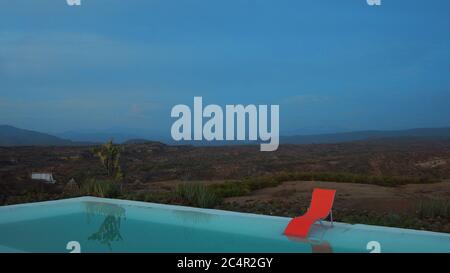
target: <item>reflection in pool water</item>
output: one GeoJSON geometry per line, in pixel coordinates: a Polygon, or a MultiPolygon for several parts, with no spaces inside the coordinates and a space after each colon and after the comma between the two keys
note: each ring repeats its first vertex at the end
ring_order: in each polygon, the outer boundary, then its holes
{"type": "Polygon", "coordinates": [[[330,228],[332,228],[331,226],[327,226],[322,224],[320,225],[315,225],[315,229],[311,230],[310,233],[307,238],[303,238],[291,236],[286,236],[291,242],[305,243],[311,246],[311,249],[312,253],[333,253],[333,249],[331,245],[328,241],[324,239],[325,235],[330,228]]]}
{"type": "Polygon", "coordinates": [[[125,209],[120,206],[112,204],[99,203],[95,202],[86,202],[85,206],[87,218],[88,223],[90,223],[92,218],[98,216],[104,216],[105,218],[102,223],[98,230],[88,237],[88,240],[98,241],[100,244],[107,245],[110,250],[112,250],[111,243],[117,241],[122,241],[123,239],[120,233],[121,224],[122,218],[125,219],[125,209]]]}

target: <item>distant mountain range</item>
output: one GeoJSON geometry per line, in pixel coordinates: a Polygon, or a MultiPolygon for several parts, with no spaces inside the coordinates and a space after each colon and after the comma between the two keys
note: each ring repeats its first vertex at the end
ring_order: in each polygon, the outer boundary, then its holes
{"type": "Polygon", "coordinates": [[[59,138],[55,136],[30,130],[22,129],[7,125],[0,125],[0,146],[62,146],[75,145],[75,143],[70,140],[59,138]]]}
{"type": "Polygon", "coordinates": [[[163,137],[161,132],[150,129],[123,128],[118,127],[116,128],[111,128],[100,130],[73,130],[60,133],[55,133],[54,135],[60,138],[67,139],[78,142],[90,142],[103,143],[107,141],[112,140],[117,143],[123,143],[129,140],[136,139],[148,139],[161,141],[161,140],[165,141],[168,137],[163,137]]]}
{"type": "MultiPolygon", "coordinates": [[[[78,136],[73,138],[57,136],[52,135],[35,131],[17,128],[9,125],[0,125],[0,146],[73,146],[97,144],[112,138],[115,142],[128,144],[135,143],[144,143],[151,140],[130,134],[123,134],[99,133],[94,135],[84,134],[81,133],[77,135],[76,132],[67,133],[66,135],[78,136]]],[[[368,140],[392,138],[403,138],[407,137],[418,138],[450,138],[450,126],[443,128],[420,128],[404,130],[382,131],[360,131],[341,133],[309,135],[280,136],[280,144],[309,144],[336,143],[368,140]]],[[[216,145],[239,144],[239,143],[218,142],[216,145]]],[[[178,144],[168,139],[166,142],[170,144],[178,144]]],[[[198,144],[195,142],[179,143],[180,144],[198,144]]],[[[198,145],[210,144],[214,145],[214,143],[204,143],[202,142],[198,145]]]]}
{"type": "Polygon", "coordinates": [[[415,137],[413,138],[450,138],[450,127],[445,127],[443,128],[419,128],[404,130],[380,131],[382,130],[360,131],[328,134],[306,135],[284,136],[280,137],[280,143],[298,144],[329,143],[334,143],[347,142],[378,139],[393,138],[415,137]]]}
{"type": "Polygon", "coordinates": [[[79,132],[73,131],[69,131],[67,132],[55,134],[58,137],[64,139],[69,139],[73,141],[80,142],[90,142],[103,143],[112,139],[114,142],[121,143],[125,142],[131,139],[140,139],[139,135],[132,134],[104,131],[106,132],[89,132],[83,131],[79,132]]]}

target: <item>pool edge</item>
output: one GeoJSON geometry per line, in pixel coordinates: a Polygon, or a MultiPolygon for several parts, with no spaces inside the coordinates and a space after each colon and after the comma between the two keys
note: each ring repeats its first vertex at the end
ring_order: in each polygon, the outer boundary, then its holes
{"type": "MultiPolygon", "coordinates": [[[[241,216],[259,218],[290,221],[291,217],[278,216],[252,213],[215,209],[191,207],[187,206],[139,201],[122,199],[105,198],[90,196],[82,196],[80,197],[70,198],[46,201],[34,202],[10,205],[0,206],[0,213],[5,210],[8,210],[18,208],[32,207],[44,205],[52,205],[64,203],[91,202],[97,202],[110,203],[122,205],[145,207],[152,208],[169,209],[183,211],[188,211],[201,212],[210,214],[221,215],[241,216]]],[[[354,224],[339,222],[333,222],[334,225],[343,228],[354,228],[368,230],[378,231],[381,229],[391,231],[389,232],[402,233],[441,236],[445,236],[450,238],[450,233],[439,232],[395,227],[360,224],[354,224]]],[[[326,223],[330,222],[324,221],[326,223]]]]}

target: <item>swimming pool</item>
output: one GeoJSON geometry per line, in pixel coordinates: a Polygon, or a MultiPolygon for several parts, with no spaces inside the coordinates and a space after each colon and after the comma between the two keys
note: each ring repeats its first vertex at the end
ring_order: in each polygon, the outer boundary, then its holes
{"type": "Polygon", "coordinates": [[[291,218],[260,215],[141,202],[90,197],[80,197],[71,199],[7,206],[0,207],[0,252],[71,252],[67,248],[69,242],[82,252],[132,252],[183,253],[204,252],[225,253],[240,252],[274,253],[335,252],[368,252],[379,250],[383,252],[443,252],[450,253],[450,234],[373,226],[336,223],[332,227],[327,223],[314,225],[308,239],[289,238],[281,234],[291,218]]]}

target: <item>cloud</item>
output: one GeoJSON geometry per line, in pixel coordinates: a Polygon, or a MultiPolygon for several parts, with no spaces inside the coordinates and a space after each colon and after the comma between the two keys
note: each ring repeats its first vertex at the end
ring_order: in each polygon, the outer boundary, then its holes
{"type": "Polygon", "coordinates": [[[66,32],[62,33],[46,32],[0,32],[0,72],[3,76],[16,78],[51,76],[59,76],[78,70],[86,70],[119,68],[131,62],[139,60],[139,54],[142,50],[139,45],[117,41],[107,37],[95,34],[87,33],[74,33],[66,32]]]}

